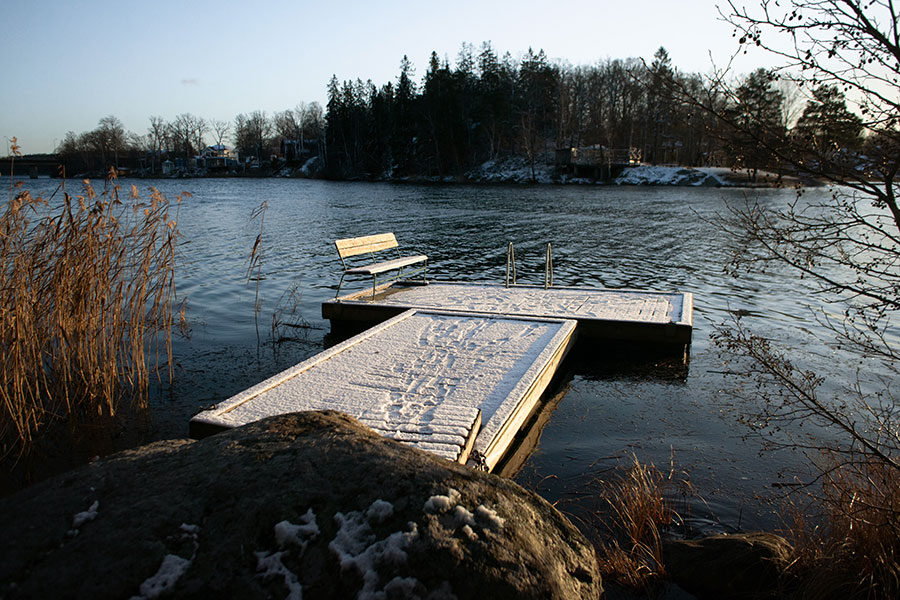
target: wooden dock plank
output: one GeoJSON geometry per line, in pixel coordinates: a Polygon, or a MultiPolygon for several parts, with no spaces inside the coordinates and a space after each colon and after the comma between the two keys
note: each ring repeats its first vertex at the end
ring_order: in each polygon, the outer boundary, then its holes
{"type": "Polygon", "coordinates": [[[473,448],[491,457],[491,467],[503,452],[509,426],[503,423],[531,410],[572,342],[575,321],[410,310],[279,374],[194,417],[191,422],[192,433],[239,426],[271,415],[306,410],[334,409],[348,413],[388,437],[464,462],[473,448]]]}
{"type": "Polygon", "coordinates": [[[547,318],[576,319],[579,324],[579,335],[594,338],[690,344],[692,332],[693,296],[689,293],[671,293],[593,288],[580,288],[528,286],[523,285],[507,287],[493,284],[431,281],[428,285],[412,285],[394,284],[381,287],[373,300],[370,290],[355,293],[322,303],[322,315],[333,321],[380,321],[412,308],[547,318]]]}

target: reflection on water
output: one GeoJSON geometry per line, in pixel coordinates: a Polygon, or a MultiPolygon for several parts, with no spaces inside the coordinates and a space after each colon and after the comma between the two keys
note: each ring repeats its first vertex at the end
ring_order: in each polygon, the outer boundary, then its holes
{"type": "MultiPolygon", "coordinates": [[[[764,334],[786,340],[788,348],[804,348],[802,365],[833,364],[836,355],[813,337],[822,330],[811,316],[809,290],[777,269],[735,278],[723,273],[731,243],[708,222],[730,202],[743,202],[744,191],[715,189],[570,186],[430,186],[317,182],[273,179],[254,179],[138,181],[142,194],[153,184],[171,198],[184,190],[193,194],[179,207],[182,265],[177,284],[179,296],[186,299],[192,336],[175,342],[176,382],[154,400],[154,437],[185,437],[190,416],[323,349],[329,341],[329,324],[321,318],[320,303],[334,296],[341,267],[333,245],[334,239],[393,231],[404,250],[429,254],[429,277],[502,282],[506,275],[506,243],[515,242],[519,282],[543,284],[545,243],[552,242],[556,284],[694,292],[695,328],[689,369],[671,357],[636,354],[610,344],[578,348],[540,420],[545,421],[536,450],[525,460],[515,479],[576,515],[587,515],[592,508],[591,482],[634,457],[667,466],[672,456],[706,499],[691,506],[696,522],[723,523],[722,527],[773,525],[772,510],[754,497],[803,467],[796,455],[759,456],[760,445],[744,439],[727,391],[732,386],[708,340],[712,329],[736,312],[764,334]],[[247,281],[248,260],[259,226],[249,215],[263,201],[267,201],[258,312],[254,310],[257,288],[247,281]],[[287,315],[298,325],[281,344],[266,343],[285,336],[273,331],[273,315],[287,315]],[[283,306],[288,292],[296,286],[297,293],[283,306]]],[[[760,190],[761,202],[783,203],[794,197],[791,190],[760,190]]],[[[51,181],[28,182],[33,191],[50,190],[51,181]]]]}

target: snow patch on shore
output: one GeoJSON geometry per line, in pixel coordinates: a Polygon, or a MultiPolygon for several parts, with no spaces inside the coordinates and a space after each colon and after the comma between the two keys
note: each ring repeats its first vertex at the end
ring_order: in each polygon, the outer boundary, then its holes
{"type": "Polygon", "coordinates": [[[727,187],[743,185],[730,169],[722,167],[698,167],[664,166],[641,164],[625,167],[619,175],[610,181],[600,181],[587,178],[578,178],[557,172],[555,166],[544,159],[535,162],[533,171],[529,160],[522,157],[509,157],[486,161],[465,174],[465,179],[472,182],[487,183],[511,183],[526,184],[530,183],[585,184],[648,185],[675,186],[696,186],[727,187]]]}
{"type": "Polygon", "coordinates": [[[536,161],[533,172],[530,162],[526,159],[518,157],[507,158],[487,161],[478,167],[466,173],[466,180],[487,183],[551,183],[558,182],[558,178],[553,177],[553,167],[536,161]]]}
{"type": "Polygon", "coordinates": [[[691,186],[715,186],[728,185],[713,169],[699,169],[680,167],[643,165],[625,168],[621,174],[612,181],[617,185],[668,185],[691,186]]]}

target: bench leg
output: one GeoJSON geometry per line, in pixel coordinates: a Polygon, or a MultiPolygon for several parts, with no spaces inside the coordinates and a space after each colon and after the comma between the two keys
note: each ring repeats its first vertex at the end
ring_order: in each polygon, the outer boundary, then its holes
{"type": "Polygon", "coordinates": [[[346,273],[342,275],[336,294],[335,293],[335,298],[338,298],[341,290],[342,284],[346,275],[346,273]]]}
{"type": "Polygon", "coordinates": [[[372,297],[373,302],[375,299],[376,291],[377,275],[373,275],[373,280],[372,297]]]}

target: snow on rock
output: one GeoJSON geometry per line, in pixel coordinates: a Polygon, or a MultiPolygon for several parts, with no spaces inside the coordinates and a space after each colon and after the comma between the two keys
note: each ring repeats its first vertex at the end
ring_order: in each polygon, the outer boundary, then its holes
{"type": "Polygon", "coordinates": [[[192,524],[182,523],[179,529],[182,533],[181,538],[184,540],[191,540],[193,548],[193,553],[196,554],[196,552],[199,547],[198,539],[200,531],[200,527],[192,524]]]}
{"type": "MultiPolygon", "coordinates": [[[[556,173],[553,165],[544,160],[535,161],[533,172],[531,163],[525,157],[509,157],[487,161],[466,173],[465,178],[471,181],[489,183],[570,183],[575,184],[604,183],[606,182],[556,173]]],[[[621,185],[675,185],[698,186],[723,186],[734,185],[728,178],[729,169],[720,168],[701,168],[648,165],[627,166],[612,182],[621,185]]]]}
{"type": "Polygon", "coordinates": [[[460,498],[460,493],[456,490],[449,487],[447,495],[433,495],[427,500],[423,508],[425,512],[433,514],[447,512],[456,505],[460,498]]]}
{"type": "Polygon", "coordinates": [[[134,596],[130,600],[147,600],[155,598],[173,588],[177,581],[187,570],[193,561],[173,554],[168,554],[164,558],[157,572],[140,585],[140,596],[134,596]]]}
{"type": "Polygon", "coordinates": [[[471,526],[475,525],[474,514],[462,505],[457,505],[454,510],[453,516],[457,526],[471,526]]]}
{"type": "Polygon", "coordinates": [[[388,582],[384,587],[384,592],[390,598],[415,598],[419,596],[416,593],[416,587],[421,585],[417,579],[410,577],[402,578],[398,576],[388,582]]]}
{"type": "Polygon", "coordinates": [[[474,532],[474,531],[470,525],[466,524],[461,529],[464,536],[471,541],[474,541],[478,539],[478,534],[474,532]]]}
{"type": "Polygon", "coordinates": [[[200,530],[200,526],[185,523],[181,523],[180,530],[186,534],[195,536],[199,534],[200,530]]]}
{"type": "Polygon", "coordinates": [[[329,545],[329,549],[338,557],[342,569],[356,569],[363,579],[363,587],[358,596],[361,600],[371,598],[383,597],[384,590],[378,590],[380,578],[376,567],[380,565],[398,565],[406,562],[407,558],[406,548],[418,537],[418,525],[414,522],[407,522],[409,531],[400,531],[392,533],[383,539],[377,541],[370,524],[372,520],[380,521],[384,514],[384,501],[375,500],[366,512],[353,511],[346,514],[339,512],[334,517],[339,527],[334,539],[329,545]]]}
{"type": "Polygon", "coordinates": [[[175,554],[167,554],[155,574],[143,582],[139,586],[140,595],[131,597],[131,600],[148,600],[157,597],[173,588],[182,575],[186,572],[193,562],[199,547],[198,537],[200,532],[200,526],[183,522],[179,528],[181,532],[181,539],[192,541],[193,551],[191,557],[187,559],[175,554]]]}
{"type": "Polygon", "coordinates": [[[288,589],[288,595],[285,600],[302,600],[302,587],[297,576],[283,564],[282,557],[286,554],[285,550],[273,553],[261,552],[256,552],[257,559],[257,570],[263,572],[259,575],[264,578],[275,577],[283,577],[285,585],[288,589]]]}
{"type": "MultiPolygon", "coordinates": [[[[309,542],[317,537],[320,533],[313,510],[310,508],[301,518],[301,524],[294,524],[286,520],[277,523],[273,528],[276,541],[280,548],[285,548],[290,545],[299,547],[299,555],[303,554],[309,542]]],[[[256,552],[257,560],[257,570],[261,578],[282,577],[288,590],[287,600],[302,600],[302,586],[297,575],[285,566],[282,558],[288,554],[287,550],[272,552],[256,552]]]]}
{"type": "Polygon", "coordinates": [[[293,524],[286,520],[281,521],[274,526],[274,530],[276,541],[279,547],[283,548],[290,544],[300,547],[301,552],[306,549],[308,542],[318,536],[320,531],[316,522],[315,515],[311,508],[301,517],[302,524],[293,524]]]}
{"type": "Polygon", "coordinates": [[[488,508],[483,505],[479,505],[475,511],[475,520],[482,525],[482,527],[495,531],[499,531],[503,526],[506,520],[501,517],[499,517],[495,511],[488,508]]]}
{"type": "Polygon", "coordinates": [[[496,511],[481,504],[475,509],[474,513],[460,503],[461,495],[457,490],[449,487],[447,495],[432,495],[426,502],[423,508],[424,512],[435,515],[450,513],[451,521],[445,521],[444,525],[452,525],[452,529],[457,529],[466,538],[472,542],[480,538],[474,528],[479,527],[483,530],[489,530],[493,532],[499,532],[506,520],[499,516],[496,511]]]}
{"type": "Polygon", "coordinates": [[[371,521],[377,522],[381,522],[393,514],[393,505],[389,502],[379,499],[372,503],[366,513],[367,518],[371,521]]]}
{"type": "Polygon", "coordinates": [[[74,515],[72,527],[75,530],[79,529],[86,522],[94,520],[98,516],[99,500],[95,500],[87,510],[74,515]]]}

